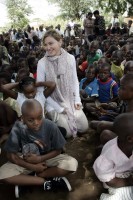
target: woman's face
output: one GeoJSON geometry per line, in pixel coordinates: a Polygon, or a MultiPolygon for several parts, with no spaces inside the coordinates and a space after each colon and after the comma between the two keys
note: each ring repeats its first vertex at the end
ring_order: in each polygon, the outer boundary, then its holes
{"type": "Polygon", "coordinates": [[[52,56],[50,57],[55,56],[56,56],[60,55],[61,51],[60,51],[62,43],[62,40],[58,41],[52,37],[50,36],[48,36],[44,41],[44,47],[49,56],[52,56]]]}

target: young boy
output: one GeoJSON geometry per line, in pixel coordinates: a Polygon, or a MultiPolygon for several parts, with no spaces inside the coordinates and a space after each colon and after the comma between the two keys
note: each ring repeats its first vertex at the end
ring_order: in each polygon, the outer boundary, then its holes
{"type": "Polygon", "coordinates": [[[88,57],[87,55],[87,59],[88,65],[90,65],[94,63],[94,62],[99,60],[100,56],[101,57],[99,53],[97,53],[98,47],[98,41],[92,41],[90,45],[89,52],[88,57]]]}
{"type": "Polygon", "coordinates": [[[91,106],[86,104],[86,111],[87,109],[89,113],[90,112],[94,115],[98,117],[101,117],[101,115],[105,115],[107,113],[102,111],[104,110],[100,108],[102,103],[107,103],[116,102],[118,98],[118,86],[116,82],[111,78],[110,69],[110,65],[107,63],[103,63],[99,68],[98,83],[99,87],[98,96],[99,94],[98,100],[95,107],[90,108],[90,107],[91,106]]]}
{"type": "Polygon", "coordinates": [[[111,78],[110,67],[111,66],[107,63],[104,63],[100,66],[99,71],[98,79],[99,91],[99,99],[100,103],[107,103],[112,102],[117,100],[118,96],[118,86],[116,82],[111,78]]]}
{"type": "MultiPolygon", "coordinates": [[[[126,106],[124,102],[122,107],[121,105],[118,115],[119,114],[123,112],[133,112],[133,73],[129,72],[131,73],[129,74],[124,75],[122,79],[120,81],[120,87],[118,93],[120,100],[126,102],[126,106]],[[124,109],[122,108],[125,107],[124,109]]],[[[92,121],[90,125],[93,128],[97,128],[97,130],[101,135],[101,142],[104,144],[108,141],[116,137],[116,133],[113,132],[113,122],[108,122],[104,121],[98,122],[100,121],[92,121]]]]}
{"type": "MultiPolygon", "coordinates": [[[[31,99],[25,101],[22,106],[22,115],[23,123],[19,121],[16,122],[5,145],[5,150],[7,153],[7,157],[10,162],[3,165],[0,169],[0,176],[1,182],[6,183],[17,185],[41,185],[44,186],[44,190],[66,189],[69,191],[72,189],[68,181],[64,176],[77,170],[78,162],[72,157],[61,153],[62,149],[66,142],[59,130],[57,126],[52,122],[48,120],[43,118],[43,113],[41,105],[37,100],[31,99]],[[27,143],[39,144],[41,147],[41,155],[29,153],[28,155],[23,155],[24,150],[23,148],[27,143]],[[30,172],[35,172],[37,176],[29,176],[30,172]],[[51,178],[50,180],[46,181],[47,178],[51,178]],[[61,178],[53,178],[55,177],[63,177],[61,178]]],[[[19,197],[18,191],[18,186],[16,186],[15,189],[16,193],[16,197],[19,197]]]]}
{"type": "Polygon", "coordinates": [[[133,120],[132,122],[133,117],[133,113],[126,113],[118,116],[115,120],[113,125],[113,129],[114,131],[117,135],[117,137],[113,139],[106,143],[102,150],[101,154],[96,160],[93,167],[96,174],[100,181],[104,183],[104,187],[109,189],[108,190],[109,194],[105,194],[103,193],[100,198],[100,200],[126,200],[133,199],[133,179],[132,175],[133,169],[132,162],[133,164],[133,157],[132,153],[133,145],[133,120]]]}
{"type": "Polygon", "coordinates": [[[120,78],[122,78],[124,69],[124,68],[123,64],[122,66],[121,64],[124,59],[124,55],[122,51],[118,50],[116,52],[115,50],[112,54],[111,60],[112,60],[111,70],[112,74],[113,72],[116,78],[116,80],[119,84],[120,78]]]}

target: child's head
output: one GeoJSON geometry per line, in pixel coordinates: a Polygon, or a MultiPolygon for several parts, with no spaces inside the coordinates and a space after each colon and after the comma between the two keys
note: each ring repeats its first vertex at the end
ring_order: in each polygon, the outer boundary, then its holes
{"type": "Polygon", "coordinates": [[[35,85],[35,79],[31,77],[26,77],[22,79],[19,84],[20,90],[22,91],[26,98],[31,99],[33,99],[35,97],[37,90],[36,86],[35,85]]]}
{"type": "Polygon", "coordinates": [[[106,57],[110,58],[111,57],[113,52],[118,50],[118,47],[115,45],[111,45],[107,51],[106,52],[106,57]]]}
{"type": "Polygon", "coordinates": [[[85,73],[86,71],[86,77],[90,83],[91,82],[92,82],[96,76],[96,67],[94,65],[90,65],[86,70],[85,73]]]}
{"type": "Polygon", "coordinates": [[[133,120],[132,122],[133,117],[133,113],[123,113],[125,114],[120,114],[119,116],[115,118],[115,120],[113,124],[113,130],[118,136],[118,144],[124,144],[122,145],[126,144],[125,145],[126,150],[127,148],[131,148],[133,144],[133,120]],[[127,144],[128,142],[128,146],[127,144]]]}
{"type": "Polygon", "coordinates": [[[29,70],[24,68],[21,68],[20,70],[19,68],[16,78],[16,80],[14,81],[19,82],[24,78],[29,76],[30,74],[29,70]]]}
{"type": "Polygon", "coordinates": [[[99,58],[99,60],[97,61],[97,65],[98,69],[103,63],[109,63],[110,65],[110,60],[106,57],[102,56],[104,57],[99,58]]]}
{"type": "Polygon", "coordinates": [[[110,41],[108,40],[104,40],[102,43],[102,47],[104,52],[105,52],[109,49],[110,45],[110,41]]]}
{"type": "Polygon", "coordinates": [[[37,67],[38,59],[34,56],[32,56],[28,58],[28,65],[31,73],[35,73],[37,69],[37,67]]]}
{"type": "Polygon", "coordinates": [[[36,100],[35,99],[32,99],[24,101],[24,103],[23,103],[21,108],[23,123],[27,125],[27,127],[33,131],[38,131],[40,128],[42,124],[43,116],[43,112],[41,104],[36,100]]]}
{"type": "Polygon", "coordinates": [[[120,66],[122,61],[124,60],[124,55],[122,51],[118,50],[116,52],[115,50],[112,54],[112,55],[111,59],[114,64],[118,66],[120,66]]]}
{"type": "Polygon", "coordinates": [[[120,85],[118,93],[120,99],[125,101],[129,101],[133,99],[133,73],[129,73],[131,74],[127,74],[122,77],[120,81],[120,85]]]}
{"type": "Polygon", "coordinates": [[[18,69],[23,68],[28,68],[28,66],[27,59],[23,58],[19,58],[17,62],[18,69]]]}
{"type": "Polygon", "coordinates": [[[101,81],[106,82],[109,78],[111,75],[110,73],[111,67],[109,63],[104,63],[99,67],[99,71],[98,69],[99,73],[98,76],[101,81]]]}
{"type": "Polygon", "coordinates": [[[124,69],[124,74],[126,74],[132,72],[133,74],[133,61],[130,61],[126,62],[124,69]]]}
{"type": "Polygon", "coordinates": [[[133,50],[129,50],[126,54],[126,61],[130,61],[133,60],[133,50]]]}
{"type": "Polygon", "coordinates": [[[5,85],[3,84],[11,83],[11,78],[10,74],[9,74],[5,72],[1,72],[0,75],[0,85],[5,85]]]}
{"type": "Polygon", "coordinates": [[[94,40],[96,41],[92,41],[90,45],[90,48],[89,49],[91,54],[95,54],[99,46],[99,45],[98,41],[94,40]]]}

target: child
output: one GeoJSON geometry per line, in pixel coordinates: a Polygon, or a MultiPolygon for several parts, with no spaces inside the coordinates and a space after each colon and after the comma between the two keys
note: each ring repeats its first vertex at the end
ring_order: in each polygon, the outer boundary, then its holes
{"type": "MultiPolygon", "coordinates": [[[[120,81],[120,87],[118,93],[120,100],[124,101],[122,105],[120,106],[119,107],[117,114],[117,115],[124,112],[133,112],[133,79],[133,74],[131,73],[127,73],[129,74],[124,75],[122,79],[120,81]],[[126,103],[126,104],[124,103],[125,101],[126,103]]],[[[101,140],[102,144],[104,144],[111,139],[115,137],[116,137],[116,135],[113,131],[112,126],[113,128],[113,122],[108,122],[104,121],[98,122],[100,121],[92,121],[90,125],[93,129],[94,128],[96,127],[98,132],[101,133],[101,140]]]]}
{"type": "Polygon", "coordinates": [[[98,87],[96,75],[96,68],[92,65],[88,67],[86,71],[86,77],[80,81],[80,94],[83,105],[85,106],[85,104],[90,102],[91,106],[93,102],[94,103],[96,99],[98,96],[98,87]]]}
{"type": "Polygon", "coordinates": [[[132,72],[133,74],[133,61],[130,61],[126,62],[124,69],[124,74],[131,73],[132,72]]]}
{"type": "MultiPolygon", "coordinates": [[[[48,99],[47,97],[52,93],[55,88],[55,83],[53,82],[47,81],[49,82],[40,82],[36,83],[34,79],[30,77],[26,77],[22,79],[21,82],[18,82],[4,85],[2,91],[13,98],[16,99],[19,104],[20,107],[20,109],[23,103],[26,99],[35,99],[37,100],[41,103],[43,111],[44,114],[44,106],[46,101],[46,97],[47,99],[48,104],[51,104],[57,111],[58,113],[63,112],[64,108],[60,107],[56,102],[49,97],[48,99]],[[37,87],[39,87],[42,86],[44,87],[44,91],[37,91],[37,87]],[[11,89],[17,88],[17,86],[20,92],[14,91],[11,89]]],[[[47,104],[47,107],[49,110],[48,106],[47,104]]]]}
{"type": "Polygon", "coordinates": [[[118,97],[118,86],[116,82],[110,77],[111,73],[110,72],[110,65],[107,63],[103,63],[99,69],[99,73],[98,78],[99,78],[98,82],[99,86],[99,99],[100,103],[107,103],[116,101],[118,97]]]}
{"type": "MultiPolygon", "coordinates": [[[[7,142],[5,146],[5,150],[7,154],[9,162],[3,165],[0,169],[0,176],[1,182],[15,185],[33,185],[43,186],[45,191],[49,190],[66,189],[69,191],[72,189],[68,181],[64,176],[68,174],[77,170],[77,163],[76,159],[75,159],[70,156],[60,153],[65,144],[66,143],[59,130],[57,126],[52,122],[48,120],[43,118],[43,111],[40,103],[36,100],[31,100],[27,100],[23,103],[22,108],[22,113],[23,123],[19,121],[16,122],[11,132],[7,142]],[[28,156],[18,156],[18,153],[22,154],[23,146],[28,143],[32,143],[41,141],[43,151],[41,155],[33,154],[30,153],[28,156]],[[32,172],[36,172],[36,176],[29,176],[28,174],[32,172]],[[61,178],[53,178],[54,177],[63,177],[61,178]],[[47,181],[46,181],[47,178],[51,178],[47,181]]],[[[16,193],[16,197],[19,197],[19,190],[18,186],[16,186],[15,189],[16,193]]]]}
{"type": "Polygon", "coordinates": [[[90,105],[86,104],[86,111],[87,109],[89,113],[90,112],[94,115],[99,118],[100,117],[103,115],[107,114],[107,112],[105,110],[104,113],[102,108],[101,110],[101,104],[104,103],[109,103],[116,102],[118,98],[118,86],[116,82],[111,78],[110,69],[110,65],[107,63],[103,63],[99,68],[98,82],[99,88],[98,95],[99,95],[97,103],[96,101],[96,106],[94,106],[90,108],[90,105]]]}
{"type": "Polygon", "coordinates": [[[100,200],[115,200],[113,199],[122,200],[127,200],[132,199],[133,195],[133,179],[132,175],[133,169],[132,165],[133,161],[132,151],[133,143],[133,124],[132,120],[133,118],[133,114],[131,113],[125,113],[127,114],[122,114],[117,117],[114,122],[113,127],[114,132],[117,134],[117,137],[113,139],[106,143],[102,150],[101,154],[96,160],[93,166],[95,172],[100,181],[104,183],[104,187],[109,189],[108,190],[109,194],[102,194],[100,198],[100,200]]]}
{"type": "MultiPolygon", "coordinates": [[[[17,101],[10,97],[5,93],[0,92],[0,100],[3,101],[13,109],[17,114],[18,118],[21,116],[21,113],[19,105],[17,101]]],[[[10,84],[11,82],[11,78],[10,74],[9,74],[5,72],[1,72],[0,75],[0,87],[2,90],[2,86],[6,84],[10,84]]]]}
{"type": "Polygon", "coordinates": [[[123,74],[124,66],[121,65],[121,63],[124,59],[124,56],[122,51],[118,50],[116,52],[115,50],[112,54],[111,60],[112,58],[111,72],[114,73],[115,77],[116,77],[116,80],[119,84],[120,78],[122,78],[123,74]]]}
{"type": "Polygon", "coordinates": [[[97,53],[98,47],[98,42],[96,41],[92,41],[90,45],[89,52],[88,57],[87,55],[87,59],[88,65],[89,65],[93,64],[96,60],[97,62],[100,57],[101,57],[99,53],[97,53]]]}
{"type": "MultiPolygon", "coordinates": [[[[6,103],[2,101],[0,101],[0,148],[1,146],[1,144],[6,141],[10,132],[12,128],[12,127],[17,119],[18,119],[16,111],[15,111],[6,103]]],[[[1,148],[0,149],[0,155],[1,153],[1,148]]]]}

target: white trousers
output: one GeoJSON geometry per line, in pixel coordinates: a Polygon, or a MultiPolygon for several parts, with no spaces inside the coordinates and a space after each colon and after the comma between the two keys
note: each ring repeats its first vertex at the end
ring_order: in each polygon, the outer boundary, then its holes
{"type": "MultiPolygon", "coordinates": [[[[55,124],[56,122],[58,126],[63,127],[66,129],[67,133],[67,137],[71,137],[72,135],[70,128],[68,124],[67,118],[65,114],[61,113],[57,113],[54,111],[53,113],[53,111],[50,113],[48,113],[48,117],[52,119],[53,122],[54,120],[55,124]]],[[[81,132],[86,132],[88,128],[88,121],[82,109],[78,110],[75,110],[74,116],[75,116],[77,128],[77,132],[83,133],[81,132]]]]}

